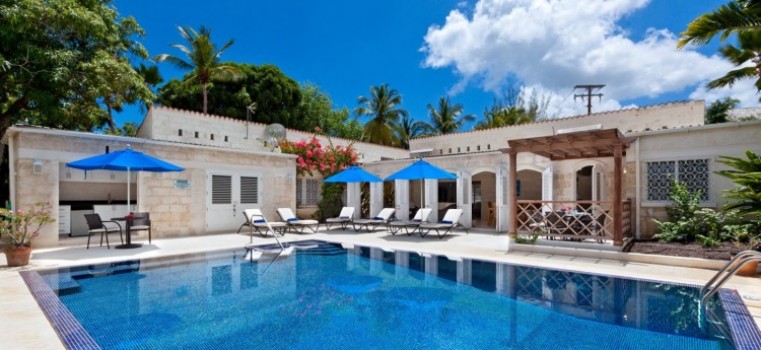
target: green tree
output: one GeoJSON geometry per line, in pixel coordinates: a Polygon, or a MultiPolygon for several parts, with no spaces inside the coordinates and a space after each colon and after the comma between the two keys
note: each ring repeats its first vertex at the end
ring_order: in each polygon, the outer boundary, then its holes
{"type": "MultiPolygon", "coordinates": [[[[135,69],[138,73],[143,79],[146,85],[152,92],[156,93],[156,88],[164,81],[159,71],[158,67],[154,65],[150,66],[146,66],[143,62],[135,69]]],[[[145,101],[141,106],[141,110],[144,114],[147,110],[153,103],[153,101],[145,101]]]]}
{"type": "Polygon", "coordinates": [[[354,109],[354,113],[358,116],[367,116],[371,117],[370,121],[366,123],[361,140],[382,145],[397,146],[401,142],[394,136],[394,125],[403,117],[408,115],[408,112],[400,107],[402,103],[402,97],[397,90],[389,88],[388,84],[370,87],[371,97],[360,96],[357,103],[361,105],[354,109]]]}
{"type": "Polygon", "coordinates": [[[399,123],[394,124],[394,131],[397,138],[400,142],[401,147],[405,149],[409,149],[409,143],[411,139],[431,133],[431,127],[428,123],[421,121],[414,121],[408,116],[404,116],[399,123]]]}
{"type": "Polygon", "coordinates": [[[225,81],[236,80],[241,72],[234,66],[222,64],[220,60],[221,55],[234,43],[233,38],[219,48],[211,41],[211,29],[201,26],[198,32],[189,27],[178,27],[181,36],[187,42],[188,46],[181,44],[172,45],[186,55],[188,60],[169,54],[162,54],[155,57],[158,62],[166,61],[181,69],[192,71],[183,77],[184,83],[200,85],[203,100],[202,113],[208,113],[208,91],[213,81],[225,81]]]}
{"type": "Polygon", "coordinates": [[[326,134],[330,136],[338,137],[355,140],[360,140],[362,135],[362,125],[354,118],[350,118],[349,108],[333,109],[333,102],[328,94],[321,91],[318,86],[309,83],[301,84],[301,92],[302,98],[298,113],[303,124],[305,124],[303,130],[308,130],[317,126],[326,134]]]}
{"type": "Polygon", "coordinates": [[[752,151],[746,150],[746,158],[723,156],[719,158],[719,161],[733,169],[717,171],[717,173],[730,179],[736,184],[735,188],[725,191],[724,197],[733,201],[724,206],[724,210],[732,210],[736,209],[739,213],[751,216],[757,221],[761,218],[761,157],[752,151]]]}
{"type": "Polygon", "coordinates": [[[722,99],[714,101],[706,110],[704,119],[706,124],[710,124],[721,123],[727,122],[728,110],[735,108],[739,104],[739,100],[727,97],[727,98],[722,99]]]}
{"type": "MultiPolygon", "coordinates": [[[[214,81],[214,88],[208,91],[208,113],[227,116],[233,118],[245,120],[247,116],[246,111],[249,105],[256,103],[255,113],[251,115],[252,121],[264,123],[279,123],[290,128],[310,131],[317,125],[311,118],[303,119],[299,111],[302,101],[302,90],[297,82],[284,74],[278,67],[271,65],[254,65],[227,62],[223,64],[233,67],[240,72],[239,78],[233,81],[214,81]]],[[[198,84],[188,84],[176,79],[172,79],[159,89],[159,103],[175,108],[199,111],[198,101],[202,98],[202,90],[198,84]]]]}
{"type": "Polygon", "coordinates": [[[737,33],[738,48],[731,44],[720,48],[720,55],[735,64],[738,68],[729,72],[724,76],[709,82],[707,88],[712,89],[732,85],[740,79],[756,78],[756,88],[761,92],[761,0],[736,0],[726,4],[711,12],[700,16],[691,22],[681,36],[676,48],[682,48],[689,44],[700,45],[705,45],[718,35],[722,42],[737,33]],[[744,66],[748,61],[752,62],[753,66],[744,66]]]}
{"type": "Polygon", "coordinates": [[[107,104],[116,104],[136,102],[149,102],[155,97],[125,56],[130,53],[143,58],[146,54],[144,49],[136,39],[143,35],[143,30],[133,17],[120,17],[110,1],[20,0],[0,2],[0,104],[0,134],[4,134],[13,121],[27,119],[33,123],[67,129],[90,130],[109,123],[109,115],[102,107],[107,104]]]}
{"type": "Polygon", "coordinates": [[[430,104],[427,105],[427,107],[431,121],[430,126],[430,131],[435,134],[448,134],[458,131],[464,124],[475,120],[475,116],[470,114],[462,116],[463,108],[462,104],[452,104],[448,97],[441,97],[436,107],[430,104]]]}
{"type": "Polygon", "coordinates": [[[495,99],[493,105],[484,110],[484,119],[480,121],[475,125],[474,129],[478,130],[529,123],[547,118],[547,107],[550,103],[550,99],[545,97],[540,97],[535,93],[527,97],[520,88],[510,87],[505,93],[503,99],[495,99]]]}

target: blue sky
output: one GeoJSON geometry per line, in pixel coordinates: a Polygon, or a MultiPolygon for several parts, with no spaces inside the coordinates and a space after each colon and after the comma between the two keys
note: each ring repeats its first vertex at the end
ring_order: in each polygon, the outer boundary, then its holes
{"type": "MultiPolygon", "coordinates": [[[[598,0],[576,1],[487,0],[466,2],[449,0],[323,1],[236,1],[116,0],[115,5],[121,16],[134,16],[148,33],[142,40],[152,56],[163,53],[180,54],[169,45],[181,41],[176,26],[211,27],[213,40],[219,44],[234,38],[236,43],[224,54],[223,60],[278,65],[283,72],[298,81],[316,84],[332,98],[337,107],[355,108],[357,96],[368,95],[370,86],[387,83],[402,94],[405,107],[415,119],[427,119],[426,103],[434,104],[440,96],[449,96],[455,102],[463,104],[466,112],[480,116],[504,88],[506,79],[516,78],[540,96],[550,99],[552,116],[579,114],[585,105],[572,99],[573,84],[599,83],[608,84],[599,110],[693,98],[714,99],[730,95],[740,97],[745,105],[757,104],[756,92],[740,86],[722,93],[701,91],[699,87],[728,67],[713,56],[718,45],[676,52],[672,42],[692,19],[727,2],[716,0],[598,0]]],[[[140,121],[143,117],[134,107],[117,116],[117,122],[140,121]]],[[[165,80],[184,74],[167,64],[159,64],[165,80]]]]}

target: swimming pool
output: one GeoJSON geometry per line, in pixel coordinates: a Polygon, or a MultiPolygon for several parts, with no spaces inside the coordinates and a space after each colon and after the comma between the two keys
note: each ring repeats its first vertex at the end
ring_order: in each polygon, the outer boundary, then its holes
{"type": "MultiPolygon", "coordinates": [[[[295,254],[270,263],[267,259],[255,263],[242,258],[242,252],[225,252],[22,273],[25,280],[68,348],[142,349],[173,348],[195,349],[218,348],[313,349],[357,348],[381,349],[732,349],[732,340],[724,339],[722,333],[733,334],[719,304],[717,326],[701,329],[697,321],[696,287],[550,270],[483,261],[443,257],[365,247],[342,248],[334,244],[312,241],[299,243],[295,254]]],[[[722,304],[732,306],[732,293],[720,293],[731,302],[722,304]]]]}

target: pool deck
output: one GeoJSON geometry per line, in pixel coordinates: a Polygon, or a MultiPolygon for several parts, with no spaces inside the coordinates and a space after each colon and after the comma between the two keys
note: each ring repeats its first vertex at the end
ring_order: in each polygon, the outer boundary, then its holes
{"type": "MultiPolygon", "coordinates": [[[[118,261],[127,259],[160,257],[216,250],[240,249],[249,243],[249,235],[237,234],[219,234],[212,235],[167,239],[155,239],[152,244],[137,249],[119,250],[95,246],[85,250],[86,237],[73,238],[65,242],[69,246],[34,250],[30,265],[22,268],[9,268],[5,266],[5,256],[0,254],[0,327],[6,332],[2,342],[5,349],[64,349],[56,333],[30,293],[18,272],[28,270],[62,267],[85,264],[118,261]]],[[[338,243],[372,246],[392,250],[401,250],[487,260],[580,272],[701,285],[716,273],[712,270],[623,261],[612,259],[610,254],[599,253],[606,258],[596,258],[593,250],[586,252],[584,257],[556,254],[508,250],[509,244],[507,235],[488,232],[455,233],[440,239],[433,234],[421,239],[418,235],[393,235],[380,230],[373,233],[335,230],[328,232],[321,230],[313,234],[286,234],[282,241],[314,239],[338,243]]],[[[734,277],[724,286],[738,290],[757,325],[761,325],[761,278],[734,277]]],[[[254,235],[253,244],[275,243],[274,238],[254,235]]]]}

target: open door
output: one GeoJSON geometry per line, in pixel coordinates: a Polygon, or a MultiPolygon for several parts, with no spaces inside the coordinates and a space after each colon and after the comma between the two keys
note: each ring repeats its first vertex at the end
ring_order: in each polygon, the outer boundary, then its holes
{"type": "Polygon", "coordinates": [[[472,188],[471,176],[467,172],[461,171],[458,173],[457,186],[457,207],[463,210],[463,215],[461,220],[462,225],[468,228],[472,227],[472,188]]]}
{"type": "MultiPolygon", "coordinates": [[[[553,166],[549,166],[545,168],[542,174],[542,201],[553,201],[554,196],[553,181],[553,166]]],[[[544,204],[542,208],[543,213],[549,212],[553,210],[552,204],[544,204]]]]}
{"type": "Polygon", "coordinates": [[[409,180],[395,180],[395,198],[396,218],[399,220],[409,220],[409,196],[410,198],[409,189],[409,180]]]}
{"type": "Polygon", "coordinates": [[[598,202],[592,208],[593,215],[596,217],[601,214],[600,211],[602,208],[600,202],[605,200],[605,173],[600,165],[594,165],[592,171],[592,200],[598,202]]]}

